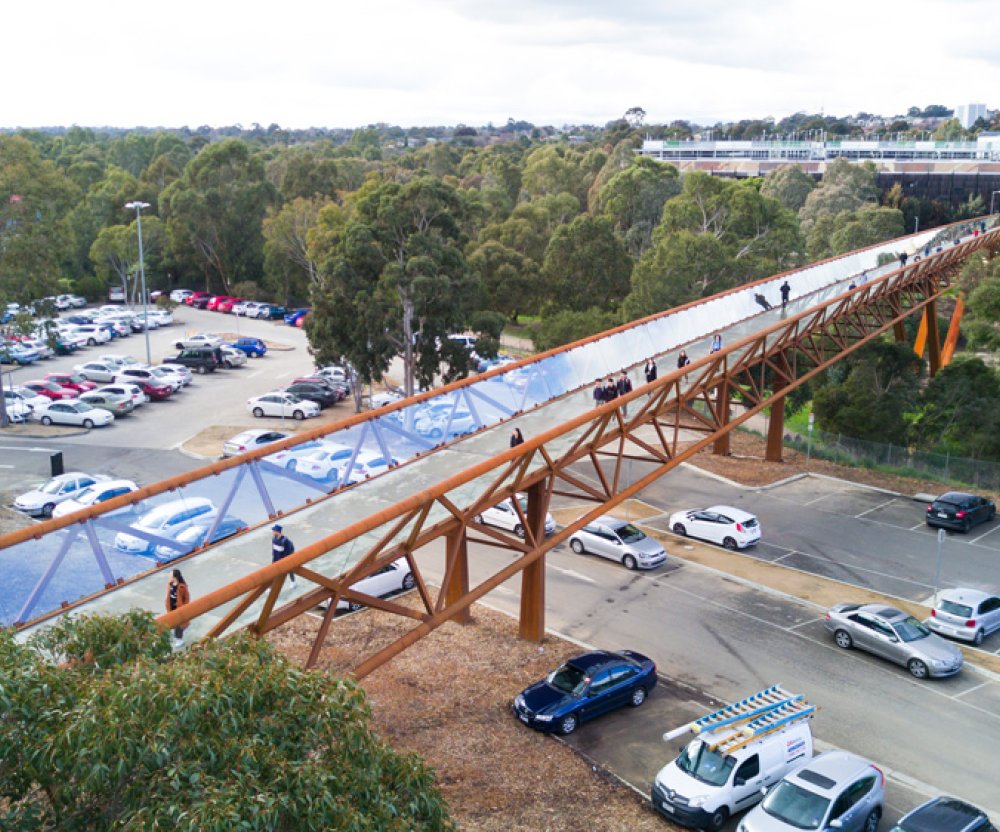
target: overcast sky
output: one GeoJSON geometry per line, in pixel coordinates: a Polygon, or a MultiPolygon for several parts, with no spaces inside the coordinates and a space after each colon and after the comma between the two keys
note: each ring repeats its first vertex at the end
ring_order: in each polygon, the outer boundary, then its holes
{"type": "Polygon", "coordinates": [[[1000,15],[994,0],[843,0],[828,4],[783,0],[388,0],[342,2],[294,0],[174,0],[158,3],[115,0],[10,0],[4,4],[0,126],[169,126],[278,124],[284,127],[355,127],[378,122],[403,125],[503,124],[510,117],[539,124],[605,124],[635,105],[647,110],[647,124],[686,119],[703,124],[743,118],[782,117],[798,111],[845,115],[863,111],[892,115],[913,105],[977,103],[1000,106],[1000,15]]]}

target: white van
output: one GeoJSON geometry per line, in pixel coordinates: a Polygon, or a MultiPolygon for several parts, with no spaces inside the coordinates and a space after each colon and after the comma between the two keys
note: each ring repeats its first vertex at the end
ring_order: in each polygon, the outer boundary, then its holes
{"type": "MultiPolygon", "coordinates": [[[[208,498],[195,497],[175,500],[157,506],[141,517],[133,526],[136,530],[162,538],[170,538],[182,529],[192,524],[195,520],[216,510],[214,503],[208,498]]],[[[133,554],[141,554],[152,553],[156,544],[161,542],[121,532],[116,535],[114,542],[115,548],[133,554]]]]}
{"type": "Polygon", "coordinates": [[[720,830],[731,815],[751,807],[763,798],[762,790],[778,782],[788,773],[813,757],[813,743],[809,718],[801,718],[753,739],[748,737],[746,728],[731,725],[697,734],[675,759],[659,770],[652,787],[652,804],[658,812],[678,824],[699,829],[720,830]],[[735,747],[727,753],[724,749],[733,736],[744,738],[731,743],[735,747]]]}

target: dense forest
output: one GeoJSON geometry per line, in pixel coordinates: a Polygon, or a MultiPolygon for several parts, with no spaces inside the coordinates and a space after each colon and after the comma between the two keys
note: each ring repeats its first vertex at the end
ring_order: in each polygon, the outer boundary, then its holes
{"type": "MultiPolygon", "coordinates": [[[[414,384],[428,383],[444,364],[448,379],[468,372],[466,352],[444,335],[470,329],[494,345],[505,326],[520,324],[541,350],[792,267],[904,234],[918,214],[944,222],[984,214],[980,198],[956,207],[903,196],[898,187],[880,194],[872,167],[835,161],[819,183],[792,165],[762,179],[729,180],[677,169],[635,155],[643,137],[690,134],[692,125],[641,126],[641,109],[601,128],[556,129],[512,121],[500,128],[398,128],[382,125],[347,131],[285,131],[280,128],[112,131],[75,128],[0,134],[0,303],[22,302],[70,290],[97,301],[111,285],[134,286],[138,264],[136,216],[125,204],[136,200],[150,204],[142,216],[145,268],[150,288],[188,288],[314,308],[307,327],[317,360],[349,359],[364,379],[379,378],[394,355],[411,353],[414,384]]],[[[985,263],[978,273],[962,276],[970,301],[969,344],[991,350],[997,345],[997,274],[985,263]]],[[[918,399],[931,390],[917,365],[910,396],[894,385],[902,431],[912,441],[947,438],[918,399]]],[[[872,397],[849,406],[818,388],[817,414],[823,424],[875,425],[856,414],[872,397]]],[[[800,114],[777,129],[855,130],[857,122],[800,114]]],[[[882,358],[861,357],[825,380],[845,394],[865,384],[851,367],[882,358]]],[[[753,135],[754,122],[713,127],[713,137],[753,135]]]]}

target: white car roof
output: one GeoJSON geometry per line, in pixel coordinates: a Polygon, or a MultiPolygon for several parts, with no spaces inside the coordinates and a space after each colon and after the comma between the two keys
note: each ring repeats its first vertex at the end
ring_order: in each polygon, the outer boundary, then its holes
{"type": "Polygon", "coordinates": [[[957,587],[959,588],[952,588],[941,591],[937,606],[940,607],[941,602],[946,601],[958,602],[965,605],[976,606],[984,600],[991,597],[991,593],[972,588],[957,587]]]}
{"type": "Polygon", "coordinates": [[[715,505],[702,510],[726,515],[736,521],[755,519],[755,515],[751,513],[741,509],[726,505],[715,505]]]}

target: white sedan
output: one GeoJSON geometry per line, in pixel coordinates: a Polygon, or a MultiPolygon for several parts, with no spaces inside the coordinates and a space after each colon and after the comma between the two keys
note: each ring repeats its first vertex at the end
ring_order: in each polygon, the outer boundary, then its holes
{"type": "Polygon", "coordinates": [[[131,383],[117,382],[112,384],[99,387],[94,392],[127,397],[132,400],[134,409],[150,401],[149,396],[138,385],[131,383]]]}
{"type": "Polygon", "coordinates": [[[758,519],[753,515],[741,509],[723,505],[717,505],[704,509],[684,510],[671,515],[669,521],[670,528],[675,534],[697,538],[721,545],[728,549],[735,550],[754,545],[761,540],[761,529],[758,519]]]}
{"type": "MultiPolygon", "coordinates": [[[[383,597],[400,591],[412,589],[415,584],[415,579],[406,558],[400,558],[385,566],[378,571],[354,584],[350,589],[374,597],[383,597]]],[[[359,610],[363,605],[356,601],[348,601],[341,599],[338,603],[338,609],[359,610]]]]}
{"type": "MultiPolygon", "coordinates": [[[[496,505],[485,510],[474,518],[477,523],[494,526],[512,532],[519,537],[524,538],[524,528],[520,517],[516,511],[511,498],[507,498],[496,505]]],[[[545,520],[545,534],[549,535],[554,533],[556,529],[555,521],[551,514],[547,513],[545,520]]],[[[518,499],[523,515],[527,517],[527,495],[518,493],[518,499]]]]}
{"type": "Polygon", "coordinates": [[[57,506],[63,502],[73,498],[87,488],[98,482],[107,481],[107,477],[99,475],[91,475],[81,472],[69,472],[55,477],[31,490],[20,495],[14,501],[15,508],[31,516],[50,517],[57,506]]]}
{"type": "Polygon", "coordinates": [[[107,426],[115,420],[113,414],[107,411],[78,400],[54,401],[46,407],[33,410],[31,417],[45,425],[59,424],[74,426],[79,426],[90,429],[96,426],[107,426]]]}
{"type": "Polygon", "coordinates": [[[59,504],[52,512],[52,517],[61,517],[106,501],[138,490],[137,484],[133,481],[121,479],[95,483],[80,492],[74,497],[59,504]]]}
{"type": "Polygon", "coordinates": [[[179,350],[201,347],[213,348],[221,346],[222,340],[219,336],[212,333],[199,333],[174,342],[174,346],[179,350]]]}
{"type": "Polygon", "coordinates": [[[113,381],[115,376],[120,368],[115,364],[109,362],[99,361],[91,361],[81,364],[75,365],[74,369],[77,374],[90,381],[102,383],[109,383],[113,381]]]}
{"type": "Polygon", "coordinates": [[[247,401],[247,407],[250,413],[258,418],[268,416],[286,418],[290,417],[298,420],[320,416],[320,408],[318,404],[309,400],[302,399],[292,394],[279,391],[252,398],[247,401]]]}

